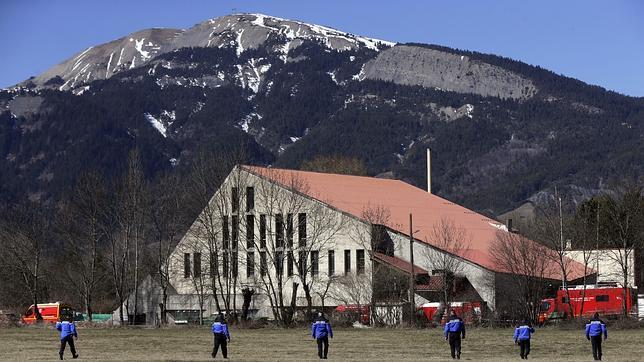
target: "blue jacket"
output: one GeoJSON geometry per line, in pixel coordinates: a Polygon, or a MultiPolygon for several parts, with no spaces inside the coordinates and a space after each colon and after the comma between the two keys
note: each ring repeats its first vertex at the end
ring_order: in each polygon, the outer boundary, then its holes
{"type": "Polygon", "coordinates": [[[56,325],[56,329],[61,332],[60,338],[62,340],[68,336],[73,335],[71,336],[78,337],[77,333],[76,328],[73,322],[64,321],[62,322],[57,322],[56,325]]]}
{"type": "Polygon", "coordinates": [[[586,324],[585,333],[587,338],[592,337],[599,336],[603,333],[605,338],[607,338],[607,329],[605,324],[602,320],[597,318],[597,319],[594,318],[590,320],[588,324],[586,324]]]}
{"type": "Polygon", "coordinates": [[[217,334],[224,334],[227,339],[230,340],[230,336],[227,324],[225,322],[221,321],[215,321],[212,326],[212,333],[217,334]]]}
{"type": "Polygon", "coordinates": [[[450,333],[461,333],[463,338],[465,338],[465,327],[464,323],[461,318],[457,317],[452,317],[445,325],[444,330],[444,334],[446,338],[450,333]]]}
{"type": "Polygon", "coordinates": [[[312,337],[316,339],[323,338],[327,336],[333,338],[333,334],[331,326],[327,320],[323,318],[319,318],[313,322],[312,327],[312,337]]]}
{"type": "Polygon", "coordinates": [[[514,341],[517,342],[517,341],[530,340],[531,338],[531,334],[535,332],[534,328],[532,326],[528,325],[522,325],[517,327],[516,328],[514,334],[514,341]]]}

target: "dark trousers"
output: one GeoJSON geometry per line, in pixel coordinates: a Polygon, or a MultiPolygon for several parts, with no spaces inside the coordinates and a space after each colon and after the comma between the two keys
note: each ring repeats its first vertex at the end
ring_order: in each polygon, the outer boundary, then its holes
{"type": "Polygon", "coordinates": [[[327,359],[328,349],[329,347],[328,336],[323,336],[325,337],[317,338],[318,355],[320,359],[327,359]]]}
{"type": "Polygon", "coordinates": [[[530,352],[530,340],[528,339],[524,340],[519,340],[518,343],[520,347],[520,355],[522,359],[526,359],[530,352]]]}
{"type": "Polygon", "coordinates": [[[214,336],[214,345],[212,354],[213,358],[215,358],[220,347],[224,358],[227,358],[227,340],[225,334],[221,333],[215,333],[214,336]]]}
{"type": "Polygon", "coordinates": [[[66,344],[69,344],[71,352],[73,356],[76,356],[76,351],[74,343],[73,336],[69,335],[61,339],[61,344],[60,348],[59,353],[61,356],[63,355],[65,350],[66,344]]]}
{"type": "Polygon", "coordinates": [[[602,341],[602,335],[597,335],[599,336],[591,336],[591,341],[592,349],[594,360],[601,360],[602,356],[602,345],[601,347],[602,341]]]}
{"type": "Polygon", "coordinates": [[[459,332],[449,332],[449,336],[448,336],[451,354],[452,358],[455,358],[460,359],[461,351],[461,333],[459,332]]]}

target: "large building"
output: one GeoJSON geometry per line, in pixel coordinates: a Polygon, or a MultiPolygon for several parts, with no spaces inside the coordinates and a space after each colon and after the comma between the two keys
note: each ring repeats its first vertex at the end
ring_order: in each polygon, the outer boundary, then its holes
{"type": "MultiPolygon", "coordinates": [[[[505,225],[426,191],[397,180],[246,166],[236,166],[228,176],[177,246],[170,261],[170,279],[174,295],[169,300],[184,300],[184,306],[168,306],[169,314],[191,312],[210,316],[220,308],[242,311],[245,293],[248,312],[251,317],[280,318],[281,308],[291,305],[293,288],[297,283],[297,296],[293,301],[298,308],[306,306],[308,299],[314,307],[369,303],[372,295],[397,296],[404,302],[411,268],[409,247],[413,244],[415,291],[415,304],[434,300],[446,276],[445,265],[458,265],[455,277],[461,287],[453,297],[484,301],[491,312],[497,309],[501,277],[511,272],[491,252],[492,245],[501,235],[509,233],[505,225]],[[376,269],[384,267],[395,277],[384,285],[377,284],[373,277],[376,269]]],[[[535,245],[547,261],[541,277],[561,282],[562,276],[551,250],[535,245]]],[[[570,260],[567,279],[572,280],[583,277],[583,267],[570,260]]]]}

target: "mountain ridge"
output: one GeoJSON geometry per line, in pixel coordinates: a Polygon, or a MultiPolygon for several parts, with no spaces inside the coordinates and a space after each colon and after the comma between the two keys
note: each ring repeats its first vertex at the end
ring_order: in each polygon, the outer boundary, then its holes
{"type": "Polygon", "coordinates": [[[246,146],[251,162],[293,168],[319,155],[335,154],[364,160],[370,174],[390,173],[414,185],[425,186],[424,149],[433,148],[435,191],[442,196],[491,215],[528,199],[549,197],[553,186],[569,190],[571,199],[579,200],[604,188],[607,180],[623,177],[642,177],[644,99],[625,96],[509,58],[427,44],[398,44],[346,33],[336,29],[258,14],[242,14],[207,20],[179,33],[174,29],[146,29],[85,50],[38,76],[0,93],[0,169],[6,176],[0,179],[0,190],[15,199],[54,200],[89,164],[110,174],[133,146],[143,149],[148,177],[175,170],[183,172],[199,148],[226,149],[240,144],[246,146]]]}

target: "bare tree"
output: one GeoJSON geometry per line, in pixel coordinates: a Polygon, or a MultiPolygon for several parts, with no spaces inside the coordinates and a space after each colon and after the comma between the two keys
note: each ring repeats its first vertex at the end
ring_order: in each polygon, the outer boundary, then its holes
{"type": "MultiPolygon", "coordinates": [[[[579,315],[583,315],[585,305],[586,293],[588,281],[588,273],[592,270],[591,265],[592,260],[598,257],[599,250],[595,250],[599,242],[599,204],[595,202],[588,202],[579,206],[575,214],[568,221],[571,240],[572,245],[576,253],[580,253],[582,263],[584,268],[583,285],[579,315]]],[[[573,258],[579,261],[579,258],[573,258]]]]}
{"type": "Polygon", "coordinates": [[[310,160],[304,161],[301,166],[301,170],[320,172],[342,174],[364,176],[368,174],[366,166],[363,161],[356,158],[351,158],[340,155],[322,155],[310,160]]]}
{"type": "Polygon", "coordinates": [[[538,208],[535,219],[526,229],[529,237],[540,242],[555,252],[547,254],[551,256],[552,261],[556,263],[560,269],[562,285],[566,295],[566,300],[569,307],[571,318],[575,318],[573,305],[570,297],[568,276],[574,260],[568,257],[570,250],[567,246],[564,240],[568,239],[564,233],[563,205],[560,197],[555,196],[555,198],[538,208]]]}
{"type": "Polygon", "coordinates": [[[522,235],[498,230],[496,239],[490,247],[489,251],[493,261],[504,273],[498,278],[497,285],[498,294],[497,310],[508,312],[513,319],[522,318],[528,318],[534,323],[537,319],[540,307],[540,302],[547,286],[546,278],[552,276],[547,274],[547,267],[549,260],[545,256],[552,252],[544,246],[534,242],[522,235]]]}
{"type": "Polygon", "coordinates": [[[83,300],[88,318],[91,322],[93,309],[92,304],[97,287],[105,277],[105,269],[103,263],[103,246],[106,241],[108,233],[106,229],[108,214],[106,209],[108,195],[103,179],[98,173],[88,173],[81,176],[70,196],[69,201],[62,206],[58,219],[58,230],[65,241],[65,249],[69,256],[66,260],[67,281],[72,284],[83,300]]]}
{"type": "Polygon", "coordinates": [[[135,323],[138,301],[138,289],[140,262],[140,255],[144,233],[144,217],[146,196],[145,195],[145,184],[138,150],[134,149],[129,155],[126,173],[115,188],[117,197],[113,200],[110,210],[111,224],[109,228],[109,244],[108,260],[115,292],[120,305],[119,316],[121,325],[124,321],[123,312],[123,305],[126,300],[125,306],[129,316],[130,312],[129,298],[126,297],[130,291],[134,291],[134,307],[132,312],[133,318],[128,323],[135,323]]]}
{"type": "Polygon", "coordinates": [[[605,218],[604,228],[609,244],[615,245],[618,249],[608,251],[607,256],[619,266],[623,286],[622,307],[624,316],[628,316],[626,301],[628,290],[631,284],[630,279],[633,275],[633,265],[631,265],[634,251],[644,246],[644,201],[643,188],[640,186],[631,186],[620,191],[617,197],[606,196],[604,204],[606,207],[600,209],[605,218]]]}
{"type": "MultiPolygon", "coordinates": [[[[266,296],[269,300],[274,318],[281,324],[287,326],[291,324],[297,301],[297,294],[308,255],[311,249],[305,249],[309,239],[299,240],[297,245],[294,241],[294,218],[305,211],[308,201],[302,195],[308,186],[293,174],[270,169],[264,169],[253,189],[254,208],[260,213],[258,222],[259,232],[255,232],[255,220],[248,217],[242,219],[246,233],[246,243],[242,243],[249,259],[254,263],[256,253],[259,254],[259,273],[255,277],[257,286],[266,296]],[[287,295],[290,290],[290,303],[287,295]]],[[[249,175],[245,171],[239,170],[240,175],[249,175]]],[[[310,286],[307,293],[311,293],[310,286]]]]}
{"type": "Polygon", "coordinates": [[[187,215],[182,209],[183,205],[180,193],[181,185],[178,174],[171,174],[161,178],[153,188],[154,197],[150,199],[149,219],[151,227],[151,234],[156,242],[156,246],[153,251],[150,263],[153,271],[153,275],[159,284],[162,292],[161,315],[161,322],[167,325],[167,311],[168,291],[170,284],[170,274],[171,256],[181,236],[186,224],[185,219],[187,215]]]}
{"type": "Polygon", "coordinates": [[[239,267],[239,217],[238,210],[241,184],[245,181],[240,179],[241,175],[233,171],[236,164],[243,162],[245,155],[243,151],[233,150],[225,154],[216,156],[202,151],[196,158],[191,168],[188,185],[188,202],[195,209],[201,210],[187,234],[193,244],[197,242],[207,254],[209,290],[213,298],[218,312],[225,311],[227,315],[236,315],[236,291],[239,267]],[[220,188],[227,179],[227,189],[220,188]],[[233,189],[237,190],[233,196],[233,189]]]}
{"type": "Polygon", "coordinates": [[[359,307],[368,303],[371,316],[371,323],[380,324],[384,322],[376,312],[377,304],[399,304],[402,298],[406,298],[405,294],[397,293],[395,286],[399,284],[392,279],[396,277],[389,267],[379,264],[376,257],[377,253],[393,256],[397,247],[389,237],[386,228],[396,228],[392,223],[390,210],[384,206],[368,204],[364,207],[361,213],[361,221],[356,221],[348,225],[350,238],[366,252],[370,264],[363,274],[351,273],[340,276],[337,281],[338,287],[331,290],[330,295],[334,299],[341,301],[347,304],[353,304],[359,307]]]}
{"type": "Polygon", "coordinates": [[[425,256],[428,264],[426,269],[439,273],[443,279],[441,287],[441,301],[444,307],[444,311],[448,312],[453,293],[456,277],[463,273],[465,263],[463,258],[466,256],[471,244],[471,237],[463,226],[457,225],[452,219],[442,218],[433,225],[429,233],[426,241],[430,246],[422,249],[421,253],[425,256]]]}
{"type": "Polygon", "coordinates": [[[35,211],[41,209],[36,205],[17,206],[9,211],[0,222],[0,260],[7,274],[12,274],[17,276],[21,286],[27,290],[31,297],[37,320],[43,319],[38,309],[39,296],[45,287],[39,283],[44,277],[44,257],[50,229],[49,219],[35,211]]]}

